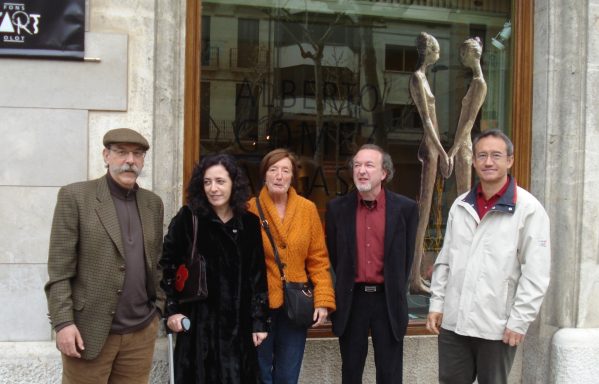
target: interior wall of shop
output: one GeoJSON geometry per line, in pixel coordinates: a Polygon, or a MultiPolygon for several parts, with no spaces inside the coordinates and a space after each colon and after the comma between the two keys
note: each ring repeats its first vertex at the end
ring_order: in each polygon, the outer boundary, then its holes
{"type": "MultiPolygon", "coordinates": [[[[101,138],[108,129],[125,126],[139,130],[151,140],[151,148],[140,184],[157,192],[164,199],[166,223],[181,205],[183,152],[185,21],[185,0],[130,1],[88,0],[86,56],[101,58],[100,63],[39,60],[0,59],[0,128],[3,147],[0,158],[0,298],[0,383],[59,383],[60,359],[47,318],[43,285],[47,279],[46,260],[51,221],[58,187],[71,182],[96,178],[105,172],[101,155],[101,138]]],[[[594,147],[599,141],[599,115],[597,111],[599,76],[599,0],[535,0],[535,12],[532,191],[544,203],[551,218],[554,256],[552,283],[539,320],[532,327],[512,372],[511,383],[591,383],[599,374],[596,362],[599,357],[599,312],[596,298],[599,294],[599,233],[595,226],[599,211],[597,199],[599,151],[594,147]]],[[[432,336],[407,336],[405,343],[404,377],[408,383],[436,383],[437,361],[436,338],[432,336]]],[[[340,363],[336,339],[309,339],[301,382],[340,383],[340,363]]],[[[166,344],[164,336],[158,341],[152,382],[166,382],[166,344]]],[[[371,355],[367,364],[364,383],[375,382],[371,355]]]]}

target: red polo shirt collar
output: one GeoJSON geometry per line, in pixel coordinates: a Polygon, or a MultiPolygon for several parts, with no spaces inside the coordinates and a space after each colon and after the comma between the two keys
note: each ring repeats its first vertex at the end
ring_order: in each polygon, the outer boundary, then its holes
{"type": "Polygon", "coordinates": [[[502,196],[504,195],[508,188],[510,183],[510,177],[508,177],[505,183],[501,189],[494,195],[489,198],[490,199],[485,199],[483,191],[480,183],[478,184],[476,192],[476,206],[478,215],[481,220],[488,211],[492,209],[502,196]]]}

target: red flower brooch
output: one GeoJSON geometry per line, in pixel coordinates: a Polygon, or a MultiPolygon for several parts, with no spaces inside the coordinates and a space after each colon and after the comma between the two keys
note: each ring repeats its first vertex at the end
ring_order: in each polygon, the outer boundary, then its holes
{"type": "Polygon", "coordinates": [[[189,271],[188,270],[184,264],[181,264],[178,269],[176,273],[175,289],[179,292],[183,291],[185,284],[186,280],[187,280],[189,275],[189,271]]]}

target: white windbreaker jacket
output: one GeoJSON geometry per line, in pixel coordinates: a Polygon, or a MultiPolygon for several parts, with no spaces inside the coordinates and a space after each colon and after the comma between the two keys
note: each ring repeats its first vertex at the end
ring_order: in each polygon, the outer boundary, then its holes
{"type": "Polygon", "coordinates": [[[501,340],[506,327],[513,331],[524,334],[537,315],[550,280],[550,230],[549,219],[544,209],[537,199],[524,189],[516,186],[515,180],[511,178],[509,187],[494,207],[480,221],[476,208],[476,188],[458,197],[450,210],[443,247],[435,262],[431,288],[432,293],[429,312],[443,312],[442,328],[464,335],[492,340],[501,340]]]}

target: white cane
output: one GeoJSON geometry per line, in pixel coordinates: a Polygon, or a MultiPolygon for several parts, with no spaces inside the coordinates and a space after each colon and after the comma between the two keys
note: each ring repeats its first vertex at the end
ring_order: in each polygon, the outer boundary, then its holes
{"type": "Polygon", "coordinates": [[[170,384],[174,384],[174,363],[173,342],[173,337],[172,332],[171,330],[167,328],[168,347],[169,359],[169,382],[170,384]]]}
{"type": "MultiPolygon", "coordinates": [[[[168,342],[169,364],[169,384],[175,384],[174,373],[174,357],[173,340],[173,336],[172,331],[167,324],[166,329],[168,342]]],[[[181,319],[181,325],[183,329],[183,332],[187,332],[190,328],[191,322],[186,316],[181,319]]]]}

